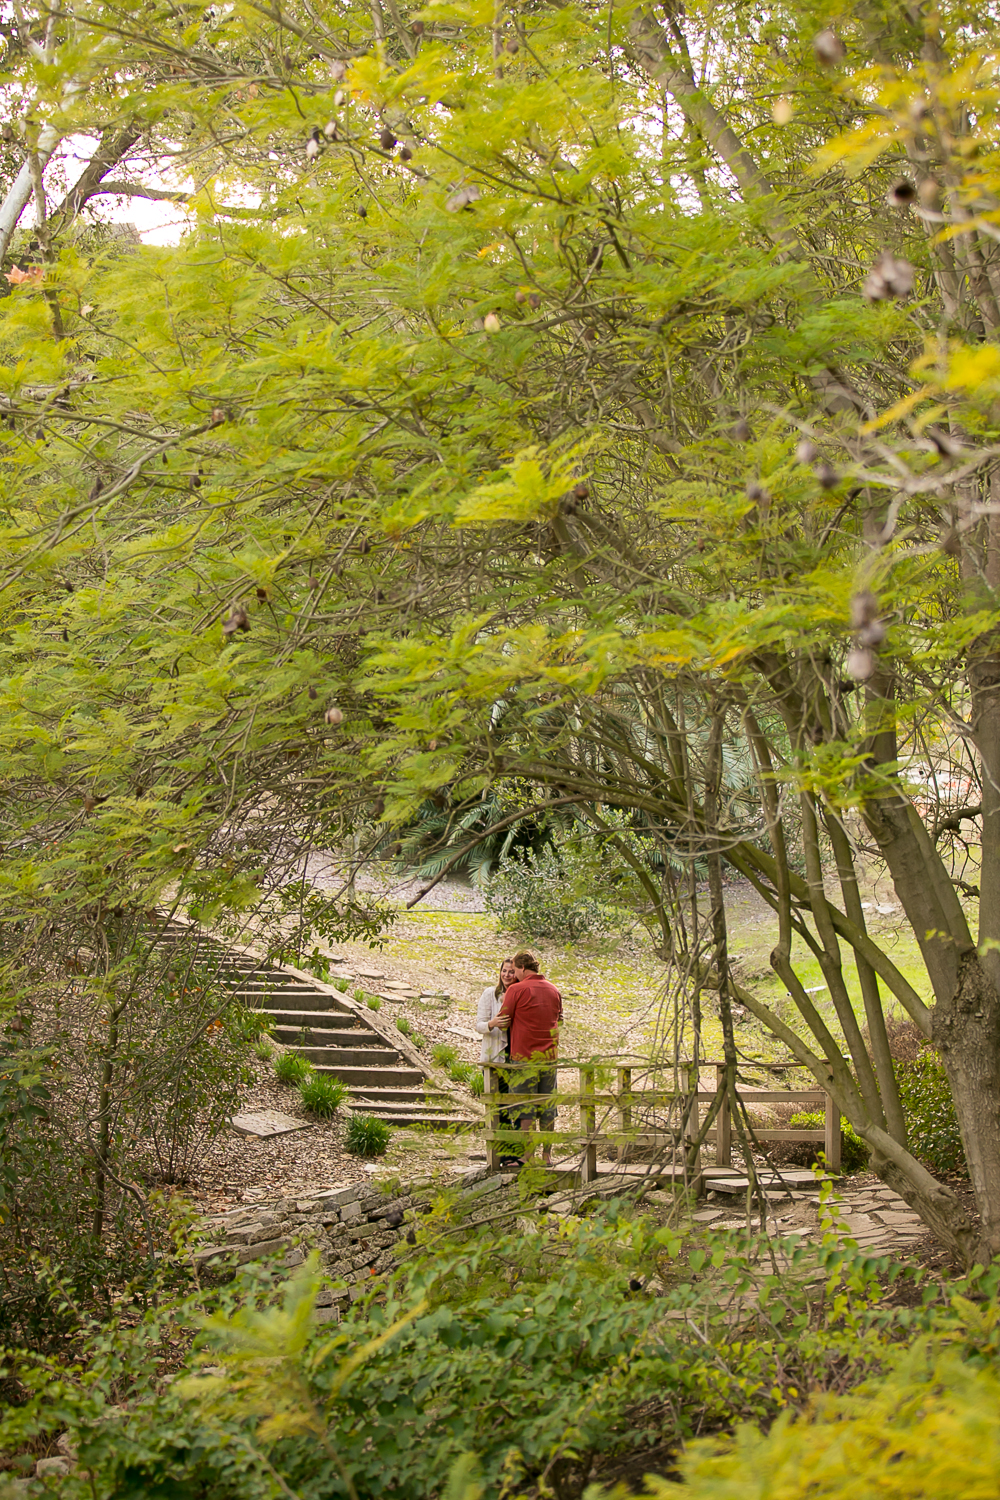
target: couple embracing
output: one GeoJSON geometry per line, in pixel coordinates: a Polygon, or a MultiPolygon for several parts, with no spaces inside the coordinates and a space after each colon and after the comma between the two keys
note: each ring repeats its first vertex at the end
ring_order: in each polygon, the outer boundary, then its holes
{"type": "MultiPolygon", "coordinates": [[[[555,1093],[558,1029],[563,1017],[560,991],[540,973],[537,959],[530,952],[520,952],[502,964],[498,985],[485,988],[478,1006],[476,1029],[482,1036],[481,1063],[503,1069],[498,1074],[499,1092],[538,1095],[538,1103],[522,1103],[500,1113],[500,1125],[518,1125],[522,1132],[530,1133],[536,1117],[541,1131],[555,1130],[556,1110],[549,1097],[555,1093]],[[509,1072],[502,1065],[508,1062],[514,1065],[509,1072]]],[[[543,1142],[542,1158],[545,1165],[551,1164],[551,1145],[543,1142]]],[[[519,1157],[503,1156],[500,1165],[523,1165],[519,1157]]],[[[529,1142],[525,1142],[527,1158],[533,1153],[529,1142]]]]}

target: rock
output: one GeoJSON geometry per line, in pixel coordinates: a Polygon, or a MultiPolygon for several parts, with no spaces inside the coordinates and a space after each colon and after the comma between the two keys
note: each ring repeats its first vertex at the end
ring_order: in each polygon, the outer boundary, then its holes
{"type": "Polygon", "coordinates": [[[45,1458],[38,1460],[35,1467],[35,1474],[37,1478],[64,1476],[68,1475],[72,1472],[73,1466],[72,1462],[66,1457],[57,1456],[45,1458]]]}
{"type": "Polygon", "coordinates": [[[362,1184],[345,1184],[328,1189],[317,1195],[315,1201],[324,1207],[345,1205],[354,1202],[360,1195],[362,1191],[362,1184]]]}
{"type": "Polygon", "coordinates": [[[231,1122],[234,1129],[240,1133],[264,1139],[313,1128],[310,1121],[295,1118],[274,1110],[248,1113],[233,1116],[231,1122]]]}
{"type": "Polygon", "coordinates": [[[356,1201],[343,1203],[340,1212],[341,1221],[345,1223],[360,1219],[362,1215],[361,1205],[356,1201]]]}
{"type": "Polygon", "coordinates": [[[317,1307],[314,1316],[315,1325],[321,1325],[331,1323],[338,1323],[340,1318],[339,1310],[335,1307],[331,1306],[317,1307]]]}
{"type": "Polygon", "coordinates": [[[256,1242],[240,1251],[239,1260],[241,1264],[248,1262],[247,1261],[289,1249],[290,1247],[287,1240],[283,1238],[275,1238],[269,1240],[256,1242]]]}

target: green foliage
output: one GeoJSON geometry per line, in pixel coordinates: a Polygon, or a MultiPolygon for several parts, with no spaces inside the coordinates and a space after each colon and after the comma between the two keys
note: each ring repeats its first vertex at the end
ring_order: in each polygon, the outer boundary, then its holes
{"type": "Polygon", "coordinates": [[[365,991],[360,987],[356,987],[353,992],[353,998],[360,1004],[364,1003],[365,999],[365,991]]]}
{"type": "Polygon", "coordinates": [[[270,1041],[265,1038],[261,1038],[254,1046],[254,1052],[256,1057],[262,1062],[267,1063],[274,1057],[275,1050],[270,1041]]]}
{"type": "Polygon", "coordinates": [[[475,1097],[479,1097],[483,1096],[485,1087],[483,1075],[481,1069],[472,1067],[469,1071],[466,1080],[471,1094],[475,1097]]]}
{"type": "Polygon", "coordinates": [[[895,1063],[901,1102],[906,1120],[909,1146],[913,1153],[935,1172],[967,1174],[966,1159],[952,1094],[943,1065],[937,1052],[925,1046],[914,1061],[895,1063]]]}
{"type": "MultiPolygon", "coordinates": [[[[843,1171],[848,1174],[865,1170],[870,1160],[870,1151],[867,1145],[857,1134],[848,1121],[842,1121],[841,1132],[841,1163],[843,1171]]],[[[823,1113],[815,1111],[799,1111],[790,1118],[788,1128],[802,1130],[823,1130],[826,1118],[823,1113]]]]}
{"type": "Polygon", "coordinates": [[[275,1062],[275,1074],[279,1082],[288,1085],[300,1085],[312,1075],[312,1068],[308,1061],[293,1052],[285,1051],[278,1056],[275,1062]]]}
{"type": "Polygon", "coordinates": [[[314,1073],[299,1084],[299,1091],[304,1107],[311,1113],[324,1118],[332,1117],[341,1107],[349,1095],[349,1086],[340,1079],[324,1074],[314,1073]]]}
{"type": "MultiPolygon", "coordinates": [[[[1000,1379],[996,1370],[970,1366],[952,1353],[930,1360],[919,1347],[901,1369],[885,1380],[870,1382],[851,1395],[823,1399],[811,1419],[793,1421],[791,1414],[782,1415],[767,1434],[743,1427],[733,1442],[703,1441],[691,1444],[679,1462],[681,1482],[650,1479],[642,1493],[660,1500],[756,1500],[763,1496],[781,1496],[781,1500],[850,1500],[875,1495],[886,1500],[961,1500],[995,1493],[1000,1457],[1000,1379]]],[[[593,1492],[593,1500],[610,1500],[606,1492],[593,1492]]]]}
{"type": "Polygon", "coordinates": [[[458,1058],[457,1048],[453,1044],[439,1042],[434,1044],[431,1049],[431,1057],[436,1066],[448,1069],[458,1058]]]}
{"type": "Polygon", "coordinates": [[[412,1033],[412,1026],[407,1017],[400,1015],[396,1017],[396,1027],[403,1035],[410,1036],[412,1033]]]}
{"type": "Polygon", "coordinates": [[[345,1148],[353,1154],[365,1157],[377,1157],[385,1154],[391,1138],[391,1131],[388,1125],[373,1116],[361,1113],[352,1113],[348,1121],[345,1136],[345,1148]]]}
{"type": "Polygon", "coordinates": [[[366,998],[367,1007],[371,1010],[377,1012],[381,1007],[382,1003],[380,997],[376,994],[369,994],[366,998]]]}
{"type": "Polygon", "coordinates": [[[567,853],[548,847],[537,852],[529,850],[524,856],[510,857],[502,861],[498,870],[485,884],[485,905],[504,930],[534,938],[554,938],[569,942],[588,935],[599,935],[608,929],[608,912],[590,892],[589,880],[575,881],[567,853]]]}
{"type": "Polygon", "coordinates": [[[339,978],[333,981],[333,988],[341,993],[346,993],[349,987],[349,981],[343,978],[339,978]]]}

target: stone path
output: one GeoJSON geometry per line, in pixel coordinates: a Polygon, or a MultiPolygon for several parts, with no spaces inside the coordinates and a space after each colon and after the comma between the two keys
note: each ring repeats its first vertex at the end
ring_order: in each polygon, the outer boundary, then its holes
{"type": "MultiPolygon", "coordinates": [[[[849,1177],[839,1178],[823,1211],[825,1223],[821,1225],[819,1182],[809,1185],[803,1172],[782,1173],[789,1190],[776,1180],[766,1185],[769,1208],[767,1226],[772,1236],[814,1238],[827,1231],[843,1241],[851,1241],[872,1254],[895,1254],[904,1258],[930,1231],[899,1195],[873,1179],[858,1181],[849,1177]]],[[[746,1228],[745,1197],[724,1191],[732,1183],[741,1182],[745,1193],[746,1180],[729,1173],[728,1179],[708,1180],[709,1202],[692,1216],[694,1222],[717,1229],[746,1228]]]]}

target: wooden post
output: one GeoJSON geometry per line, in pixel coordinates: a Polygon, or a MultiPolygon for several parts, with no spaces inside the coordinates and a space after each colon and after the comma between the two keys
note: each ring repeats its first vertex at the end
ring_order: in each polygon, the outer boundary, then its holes
{"type": "Polygon", "coordinates": [[[730,1106],[727,1084],[727,1071],[724,1065],[716,1064],[716,1089],[725,1088],[722,1103],[717,1116],[716,1133],[716,1165],[727,1167],[732,1165],[731,1121],[730,1106]]]}
{"type": "MultiPolygon", "coordinates": [[[[484,1064],[484,1101],[486,1112],[487,1135],[495,1136],[499,1114],[499,1102],[500,1096],[496,1071],[490,1064],[484,1064]]],[[[487,1159],[488,1169],[492,1172],[499,1170],[500,1147],[496,1139],[487,1139],[487,1159]]]]}
{"type": "Polygon", "coordinates": [[[617,1160],[624,1163],[630,1156],[630,1145],[626,1137],[631,1133],[632,1123],[632,1100],[631,1096],[632,1078],[632,1069],[628,1067],[617,1069],[618,1095],[618,1108],[619,1130],[621,1134],[621,1143],[619,1147],[617,1160]]]}
{"type": "Polygon", "coordinates": [[[831,1093],[827,1092],[825,1104],[825,1142],[824,1146],[827,1169],[833,1172],[839,1172],[841,1165],[841,1119],[840,1112],[831,1093]]]}
{"type": "MultiPolygon", "coordinates": [[[[700,1113],[698,1097],[699,1085],[699,1069],[692,1063],[687,1065],[688,1090],[683,1107],[684,1113],[682,1140],[682,1148],[686,1157],[688,1150],[693,1147],[700,1130],[700,1113]]],[[[701,1174],[701,1154],[699,1149],[691,1168],[697,1177],[701,1174]]]]}
{"type": "Polygon", "coordinates": [[[597,1179],[597,1145],[590,1139],[596,1132],[596,1105],[594,1097],[594,1067],[580,1067],[580,1120],[581,1132],[587,1139],[585,1143],[581,1179],[582,1183],[590,1183],[597,1179]]]}

